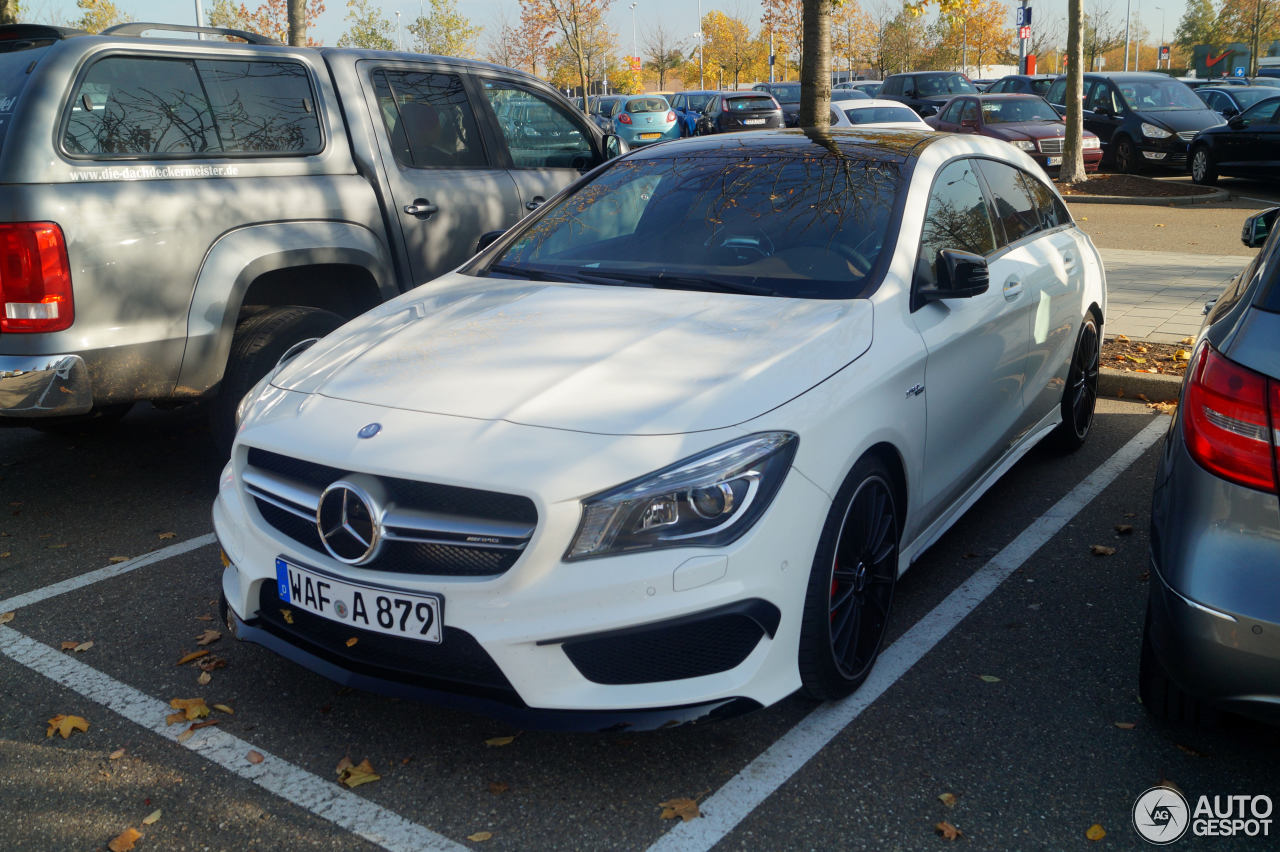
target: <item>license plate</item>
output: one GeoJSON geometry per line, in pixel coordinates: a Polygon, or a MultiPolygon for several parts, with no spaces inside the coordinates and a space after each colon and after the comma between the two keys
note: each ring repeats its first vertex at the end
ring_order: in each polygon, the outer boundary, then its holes
{"type": "Polygon", "coordinates": [[[656,139],[660,138],[661,134],[656,132],[654,133],[641,133],[639,136],[640,139],[645,140],[649,140],[656,139]]]}
{"type": "Polygon", "coordinates": [[[423,595],[349,583],[304,569],[281,558],[276,559],[277,592],[282,603],[310,612],[332,621],[375,632],[433,643],[442,642],[440,613],[443,599],[437,595],[423,595]]]}
{"type": "Polygon", "coordinates": [[[758,118],[756,119],[744,119],[742,123],[746,125],[761,125],[766,123],[766,119],[758,118]]]}
{"type": "Polygon", "coordinates": [[[1052,166],[1058,166],[1062,164],[1062,156],[1051,156],[1047,158],[1047,165],[1052,166]]]}

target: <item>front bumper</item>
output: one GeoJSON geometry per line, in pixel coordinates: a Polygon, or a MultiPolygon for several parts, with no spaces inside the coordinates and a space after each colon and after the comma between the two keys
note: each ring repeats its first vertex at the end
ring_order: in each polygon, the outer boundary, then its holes
{"type": "Polygon", "coordinates": [[[1175,169],[1183,169],[1187,162],[1187,142],[1175,134],[1165,139],[1152,139],[1145,137],[1141,137],[1135,141],[1135,148],[1142,163],[1148,166],[1156,166],[1175,169]]]}
{"type": "Polygon", "coordinates": [[[79,355],[44,355],[40,356],[12,356],[0,357],[0,418],[37,418],[74,416],[88,413],[93,405],[91,381],[84,360],[79,355]]]}

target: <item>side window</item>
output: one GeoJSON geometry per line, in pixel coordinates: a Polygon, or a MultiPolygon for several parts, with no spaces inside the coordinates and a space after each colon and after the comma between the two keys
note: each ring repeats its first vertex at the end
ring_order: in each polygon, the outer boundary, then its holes
{"type": "Polygon", "coordinates": [[[1057,195],[1042,181],[1027,172],[1018,173],[1036,206],[1042,229],[1050,229],[1073,222],[1065,206],[1057,195]]]}
{"type": "Polygon", "coordinates": [[[685,96],[682,94],[674,95],[670,102],[672,109],[684,111],[685,107],[684,104],[685,100],[685,96]]]}
{"type": "Polygon", "coordinates": [[[1041,229],[1040,215],[1021,178],[1021,171],[1006,164],[984,159],[978,167],[986,181],[991,194],[996,216],[1004,232],[1004,238],[1000,245],[1013,243],[1041,229]]]}
{"type": "Polygon", "coordinates": [[[936,177],[932,186],[923,223],[921,242],[917,260],[917,278],[923,283],[932,284],[937,282],[936,265],[938,252],[943,249],[956,249],[984,256],[991,254],[995,249],[996,242],[990,212],[977,178],[972,160],[958,160],[944,167],[936,177]]]}
{"type": "Polygon", "coordinates": [[[486,79],[483,88],[498,118],[498,122],[516,168],[570,168],[583,169],[597,161],[588,132],[578,121],[559,105],[538,94],[486,79]],[[521,120],[510,118],[519,115],[521,120]]]}
{"type": "Polygon", "coordinates": [[[395,158],[403,166],[415,168],[442,167],[480,167],[488,165],[471,105],[459,75],[432,71],[408,71],[384,69],[375,71],[372,76],[374,90],[395,158]]]}
{"type": "Polygon", "coordinates": [[[320,128],[307,70],[298,63],[222,60],[197,60],[196,67],[212,108],[221,151],[225,153],[317,153],[322,147],[320,128]]]}
{"type": "MultiPolygon", "coordinates": [[[[1051,84],[1045,97],[1049,103],[1057,105],[1065,105],[1066,99],[1066,89],[1067,81],[1065,77],[1056,80],[1051,84]]],[[[1085,88],[1087,92],[1087,81],[1085,88]]]]}
{"type": "Polygon", "coordinates": [[[976,123],[980,120],[980,110],[978,101],[971,99],[965,99],[962,104],[962,110],[960,118],[961,121],[972,121],[976,123]]]}
{"type": "Polygon", "coordinates": [[[961,102],[957,99],[947,105],[939,117],[939,121],[954,124],[958,124],[960,119],[961,102]]]}
{"type": "Polygon", "coordinates": [[[886,80],[881,90],[881,94],[886,95],[897,95],[901,94],[902,86],[901,78],[897,77],[892,77],[886,80]]]}

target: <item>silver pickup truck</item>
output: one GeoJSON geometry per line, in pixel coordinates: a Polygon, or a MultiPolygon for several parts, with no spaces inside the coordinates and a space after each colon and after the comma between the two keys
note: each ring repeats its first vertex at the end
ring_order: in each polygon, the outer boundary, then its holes
{"type": "Polygon", "coordinates": [[[214,439],[229,446],[235,408],[244,393],[296,342],[327,333],[358,313],[457,266],[474,252],[480,235],[505,229],[589,169],[625,150],[541,80],[509,68],[451,58],[355,49],[293,48],[244,31],[128,23],[94,36],[60,27],[0,25],[0,422],[56,431],[119,417],[138,400],[165,406],[208,400],[214,439]],[[169,30],[181,36],[143,37],[144,33],[169,30]]]}

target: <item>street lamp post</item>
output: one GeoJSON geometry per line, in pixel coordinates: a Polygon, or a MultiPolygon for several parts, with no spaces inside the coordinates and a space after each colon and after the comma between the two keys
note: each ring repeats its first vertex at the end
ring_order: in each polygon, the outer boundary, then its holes
{"type": "Polygon", "coordinates": [[[632,46],[632,52],[633,62],[638,61],[637,42],[636,16],[635,11],[637,6],[637,2],[631,2],[629,7],[632,14],[633,33],[632,46]]]}
{"type": "Polygon", "coordinates": [[[1125,45],[1124,56],[1124,71],[1129,71],[1130,45],[1130,24],[1132,16],[1131,9],[1131,2],[1126,1],[1126,7],[1125,45]]]}
{"type": "Polygon", "coordinates": [[[699,89],[705,89],[703,59],[703,44],[704,40],[702,11],[701,0],[698,1],[698,29],[697,33],[698,43],[699,79],[699,89]]]}
{"type": "Polygon", "coordinates": [[[397,21],[397,28],[399,49],[402,53],[404,49],[403,31],[401,17],[401,11],[396,9],[395,13],[397,21]]]}

